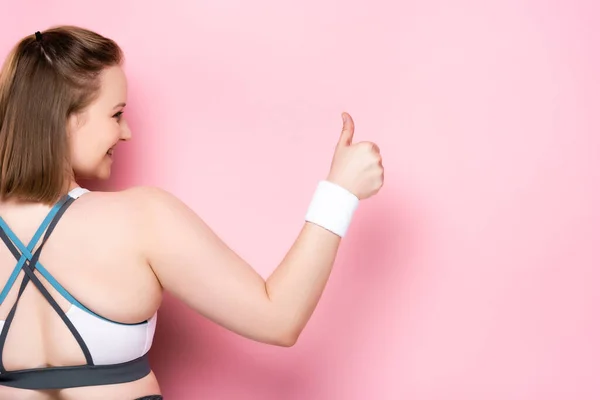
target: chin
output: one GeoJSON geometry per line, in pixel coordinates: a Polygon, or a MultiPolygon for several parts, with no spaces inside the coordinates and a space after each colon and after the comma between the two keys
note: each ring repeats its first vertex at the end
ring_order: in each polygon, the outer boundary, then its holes
{"type": "Polygon", "coordinates": [[[111,169],[110,167],[107,167],[100,169],[97,173],[95,177],[99,180],[107,180],[110,178],[111,174],[111,169]]]}

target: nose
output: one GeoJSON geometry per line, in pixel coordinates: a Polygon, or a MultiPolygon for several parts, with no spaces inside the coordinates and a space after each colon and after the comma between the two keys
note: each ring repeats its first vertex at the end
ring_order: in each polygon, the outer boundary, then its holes
{"type": "Polygon", "coordinates": [[[130,140],[132,136],[131,131],[126,121],[122,121],[121,125],[121,129],[120,140],[124,141],[128,141],[130,140]]]}

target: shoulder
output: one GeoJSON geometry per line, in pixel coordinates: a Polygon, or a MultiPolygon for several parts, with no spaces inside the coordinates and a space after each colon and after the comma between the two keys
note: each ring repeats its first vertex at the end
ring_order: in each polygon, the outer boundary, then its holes
{"type": "Polygon", "coordinates": [[[176,196],[164,189],[154,186],[136,186],[118,191],[90,191],[87,195],[81,196],[82,202],[107,207],[124,208],[128,209],[133,208],[141,211],[149,207],[166,206],[181,202],[176,196]]]}
{"type": "Polygon", "coordinates": [[[200,220],[196,213],[189,208],[178,198],[167,190],[153,186],[136,186],[117,191],[92,191],[82,196],[74,204],[76,208],[72,214],[74,220],[83,221],[90,226],[94,226],[96,230],[105,230],[113,232],[114,236],[121,238],[134,238],[145,249],[155,251],[154,247],[159,243],[161,248],[171,240],[176,239],[180,232],[187,233],[195,222],[200,220]]]}
{"type": "Polygon", "coordinates": [[[174,207],[186,207],[180,199],[170,192],[162,188],[154,186],[134,186],[118,192],[113,192],[117,198],[123,201],[123,203],[134,207],[140,211],[154,213],[174,207]]]}
{"type": "Polygon", "coordinates": [[[103,216],[112,221],[117,220],[140,229],[163,230],[170,228],[181,229],[182,225],[197,224],[204,225],[198,214],[181,200],[169,191],[155,186],[135,186],[123,190],[106,192],[100,191],[93,191],[80,197],[81,210],[87,209],[85,215],[94,214],[97,219],[103,216]]]}
{"type": "Polygon", "coordinates": [[[127,217],[128,225],[133,225],[145,251],[146,258],[155,260],[194,248],[198,248],[200,244],[209,242],[214,243],[214,236],[212,230],[198,214],[172,193],[164,189],[153,186],[136,186],[114,193],[125,209],[131,210],[130,213],[136,215],[127,217]]]}
{"type": "Polygon", "coordinates": [[[146,226],[157,223],[164,227],[166,222],[178,219],[185,219],[189,218],[193,215],[197,217],[193,211],[180,199],[170,192],[162,188],[154,186],[135,186],[120,191],[110,192],[92,192],[97,194],[97,199],[105,205],[116,208],[115,212],[127,215],[128,219],[134,218],[140,222],[145,221],[142,225],[146,226]]]}
{"type": "Polygon", "coordinates": [[[133,202],[139,204],[147,204],[174,200],[175,196],[166,190],[155,186],[134,186],[123,190],[114,192],[108,192],[113,196],[126,202],[133,202]]]}
{"type": "Polygon", "coordinates": [[[117,221],[132,223],[138,225],[145,220],[153,218],[170,211],[185,207],[182,201],[166,190],[155,186],[135,186],[123,190],[115,191],[97,191],[93,190],[79,197],[72,207],[72,213],[80,217],[85,214],[85,220],[93,220],[97,222],[103,220],[113,223],[117,221]]]}

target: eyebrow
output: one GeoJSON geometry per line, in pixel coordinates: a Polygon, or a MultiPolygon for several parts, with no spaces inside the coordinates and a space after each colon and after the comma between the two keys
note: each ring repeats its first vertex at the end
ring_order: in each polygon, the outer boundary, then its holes
{"type": "Polygon", "coordinates": [[[127,104],[123,102],[121,103],[120,103],[113,107],[113,109],[116,109],[121,107],[125,107],[126,105],[127,104]]]}

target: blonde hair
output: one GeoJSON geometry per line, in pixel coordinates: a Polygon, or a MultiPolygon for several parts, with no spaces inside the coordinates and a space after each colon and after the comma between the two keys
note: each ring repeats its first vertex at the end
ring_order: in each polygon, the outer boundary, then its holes
{"type": "Polygon", "coordinates": [[[83,111],[95,98],[99,91],[99,75],[105,68],[121,64],[123,57],[122,50],[114,41],[89,30],[73,26],[58,26],[23,38],[12,50],[5,61],[0,72],[0,199],[5,200],[13,198],[21,200],[48,203],[56,202],[67,190],[70,170],[70,161],[67,134],[67,120],[73,114],[83,111]]]}

